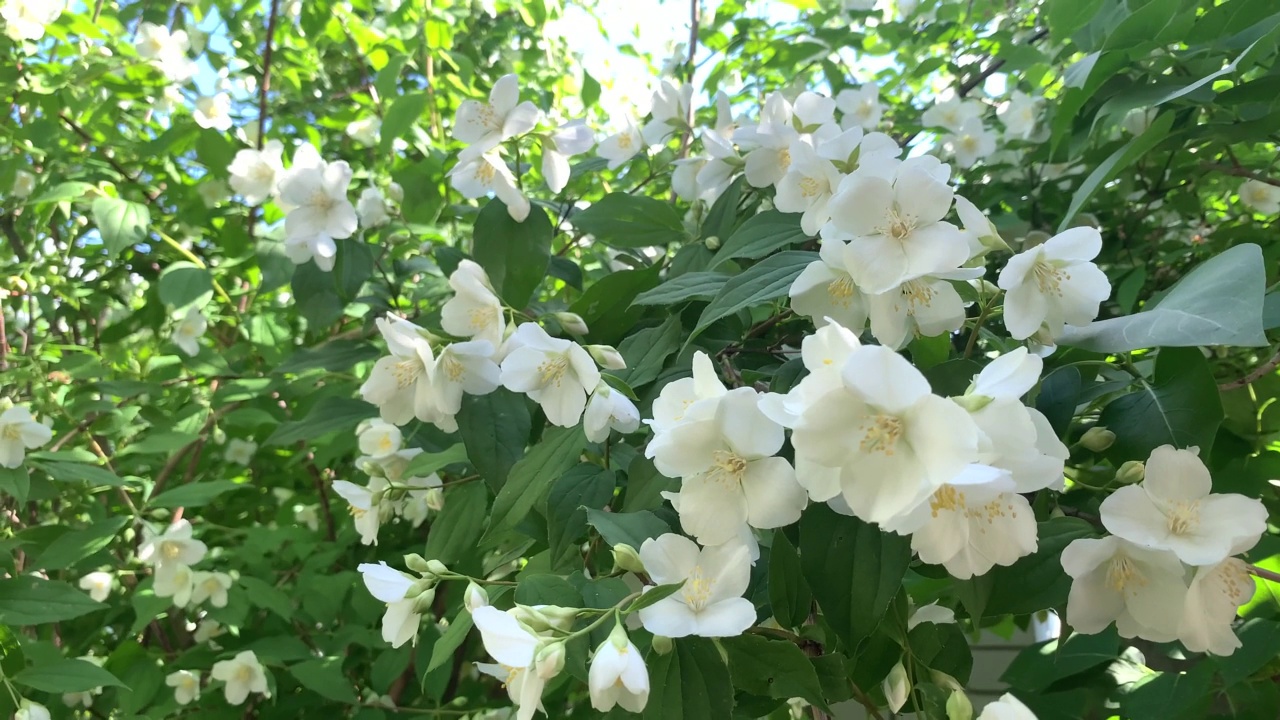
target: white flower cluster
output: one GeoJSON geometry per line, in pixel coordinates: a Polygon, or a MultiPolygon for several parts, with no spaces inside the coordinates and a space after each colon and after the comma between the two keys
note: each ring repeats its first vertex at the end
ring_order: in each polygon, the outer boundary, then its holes
{"type": "Polygon", "coordinates": [[[1112,535],[1102,539],[1076,539],[1062,552],[1062,566],[1073,579],[1066,615],[1074,630],[1088,634],[1100,632],[1114,622],[1120,635],[1160,642],[1180,641],[1188,650],[1227,656],[1242,644],[1232,630],[1238,608],[1253,597],[1255,583],[1247,565],[1236,556],[1251,549],[1266,531],[1268,512],[1261,501],[1240,495],[1212,493],[1212,479],[1196,448],[1179,449],[1166,445],[1155,449],[1146,463],[1143,483],[1122,487],[1102,502],[1100,512],[1103,525],[1112,535]]]}
{"type": "Polygon", "coordinates": [[[357,429],[358,443],[363,456],[356,459],[356,466],[370,476],[368,486],[362,486],[343,480],[334,481],[333,489],[348,502],[362,545],[377,545],[380,527],[394,517],[401,517],[415,528],[420,526],[432,511],[443,508],[442,481],[435,472],[424,477],[405,476],[410,462],[424,451],[419,448],[401,448],[402,434],[397,426],[380,419],[363,422],[357,429]]]}
{"type": "MultiPolygon", "coordinates": [[[[530,203],[501,155],[503,144],[532,132],[543,118],[543,113],[529,101],[520,102],[518,78],[512,73],[499,79],[492,88],[488,103],[468,99],[459,105],[453,125],[453,137],[469,145],[459,154],[458,162],[447,174],[454,188],[469,198],[480,198],[492,193],[506,205],[510,216],[518,222],[523,222],[530,212],[530,203]]],[[[542,172],[549,189],[555,194],[563,189],[569,178],[568,157],[588,151],[596,143],[591,131],[581,120],[567,123],[552,131],[537,134],[542,153],[542,172]]]]}
{"type": "Polygon", "coordinates": [[[190,603],[198,605],[207,601],[215,608],[225,607],[228,599],[227,593],[234,581],[227,573],[196,571],[191,567],[203,560],[208,550],[206,544],[194,538],[190,522],[181,518],[159,534],[144,526],[143,541],[138,550],[138,560],[154,565],[154,591],[157,597],[171,597],[175,606],[184,608],[190,603]]]}
{"type": "Polygon", "coordinates": [[[46,26],[56,21],[66,7],[66,0],[4,0],[0,5],[0,17],[5,23],[5,33],[11,39],[18,42],[26,40],[37,41],[44,37],[46,26]]]}

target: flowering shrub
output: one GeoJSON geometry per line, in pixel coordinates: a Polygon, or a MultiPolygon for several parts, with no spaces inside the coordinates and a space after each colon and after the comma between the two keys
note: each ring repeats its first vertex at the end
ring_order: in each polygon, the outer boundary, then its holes
{"type": "Polygon", "coordinates": [[[650,96],[624,97],[571,53],[585,10],[549,2],[96,2],[0,0],[9,124],[0,138],[0,303],[0,717],[469,717],[824,718],[858,705],[872,718],[1280,717],[1275,681],[1280,541],[1271,522],[1280,465],[1274,243],[1277,9],[1264,0],[1063,0],[692,2],[690,38],[654,74],[650,96]],[[1010,694],[978,708],[970,697],[971,639],[1032,628],[1038,639],[1003,674],[1010,694]]]}

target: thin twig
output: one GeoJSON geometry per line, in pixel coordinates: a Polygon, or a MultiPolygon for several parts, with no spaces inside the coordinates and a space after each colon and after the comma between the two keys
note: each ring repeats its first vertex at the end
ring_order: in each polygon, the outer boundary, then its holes
{"type": "MultiPolygon", "coordinates": [[[[157,190],[148,190],[147,185],[137,176],[129,172],[110,155],[104,152],[102,156],[111,167],[115,170],[126,180],[142,189],[148,202],[154,202],[161,193],[157,190]]],[[[60,112],[58,116],[64,123],[87,143],[97,146],[99,142],[82,127],[77,124],[64,112],[60,112]]]]}
{"type": "Polygon", "coordinates": [[[1280,352],[1279,352],[1265,363],[1247,375],[1237,380],[1219,384],[1218,387],[1220,391],[1227,391],[1244,387],[1265,376],[1276,370],[1280,365],[1280,352]]]}
{"type": "Polygon", "coordinates": [[[1239,166],[1232,166],[1214,163],[1201,163],[1202,169],[1217,171],[1229,175],[1251,179],[1257,181],[1274,186],[1280,187],[1280,179],[1270,177],[1239,166]]]}
{"type": "Polygon", "coordinates": [[[1280,583],[1280,573],[1278,573],[1258,567],[1255,565],[1248,565],[1248,571],[1252,574],[1256,576],[1272,582],[1280,583]]]}
{"type": "Polygon", "coordinates": [[[256,145],[260,151],[264,146],[267,116],[267,93],[270,86],[274,39],[277,22],[279,0],[271,0],[263,56],[263,71],[258,90],[258,133],[256,145]]]}
{"type": "Polygon", "coordinates": [[[327,539],[332,542],[336,540],[336,525],[333,517],[323,476],[314,463],[314,455],[306,450],[305,442],[299,442],[300,447],[306,452],[304,462],[305,468],[311,476],[317,490],[326,525],[327,539]]]}

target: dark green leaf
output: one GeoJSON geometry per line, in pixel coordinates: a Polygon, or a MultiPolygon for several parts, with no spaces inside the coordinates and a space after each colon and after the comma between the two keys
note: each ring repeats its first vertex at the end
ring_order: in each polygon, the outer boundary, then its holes
{"type": "Polygon", "coordinates": [[[358,297],[364,284],[374,272],[375,261],[372,248],[367,244],[351,238],[337,240],[337,253],[332,273],[335,287],[340,298],[348,302],[358,297]]]}
{"type": "Polygon", "coordinates": [[[580,425],[570,428],[557,428],[549,429],[538,444],[532,447],[524,457],[511,468],[510,475],[495,499],[492,511],[490,527],[486,537],[492,537],[497,531],[514,528],[545,495],[556,478],[576,464],[586,441],[580,425]]]}
{"type": "Polygon", "coordinates": [[[625,612],[629,614],[654,605],[678,592],[684,585],[686,581],[680,581],[682,582],[655,586],[649,589],[636,599],[626,608],[625,612]]]}
{"type": "Polygon", "coordinates": [[[151,507],[161,508],[184,507],[196,507],[206,505],[225,493],[248,486],[227,480],[213,480],[192,483],[174,488],[164,492],[154,498],[147,504],[151,507]]]}
{"type": "Polygon", "coordinates": [[[710,263],[712,268],[728,260],[735,259],[758,259],[771,254],[780,249],[803,242],[809,238],[800,227],[801,215],[793,213],[784,213],[774,210],[770,210],[752,216],[728,238],[721,238],[723,243],[710,263]]]}
{"type": "Polygon", "coordinates": [[[679,349],[681,330],[679,315],[673,314],[658,327],[644,329],[629,335],[622,341],[618,349],[627,364],[627,369],[618,372],[618,376],[634,388],[650,383],[658,377],[668,357],[679,349]]]}
{"type": "Polygon", "coordinates": [[[680,216],[672,206],[664,202],[643,196],[617,192],[607,195],[587,208],[571,216],[571,223],[580,231],[591,234],[600,242],[617,248],[634,248],[665,245],[685,239],[686,235],[680,216]]]}
{"type": "Polygon", "coordinates": [[[632,307],[632,302],[639,294],[656,286],[658,282],[659,265],[640,270],[627,270],[610,273],[592,284],[569,309],[584,319],[590,330],[588,337],[592,342],[615,345],[648,309],[642,306],[632,307]]]}
{"type": "Polygon", "coordinates": [[[384,152],[390,149],[395,139],[406,135],[426,110],[429,100],[426,92],[415,92],[396,97],[386,112],[381,124],[380,133],[381,148],[384,152]]]}
{"type": "Polygon", "coordinates": [[[1175,448],[1199,447],[1202,457],[1208,457],[1218,427],[1224,417],[1220,395],[1207,361],[1197,348],[1165,348],[1157,356],[1153,378],[1139,380],[1139,390],[1112,400],[1103,410],[1098,423],[1116,433],[1116,440],[1107,452],[1109,458],[1118,463],[1127,460],[1145,461],[1156,447],[1171,443],[1175,448]]]}
{"type": "Polygon", "coordinates": [[[325,697],[338,702],[349,704],[357,704],[359,699],[353,689],[352,684],[342,673],[342,657],[329,657],[327,658],[310,660],[291,666],[288,670],[302,686],[325,697]]]}
{"type": "Polygon", "coordinates": [[[123,484],[122,480],[108,469],[98,466],[84,463],[64,462],[38,462],[31,465],[47,472],[53,480],[64,482],[74,482],[85,483],[92,486],[119,486],[123,484]]]}
{"type": "Polygon", "coordinates": [[[434,453],[421,453],[412,458],[402,473],[404,477],[426,477],[443,469],[450,465],[468,462],[465,446],[459,443],[454,445],[443,451],[434,453]]]}
{"type": "Polygon", "coordinates": [[[769,599],[775,618],[780,625],[791,628],[803,625],[808,618],[812,600],[812,594],[802,572],[799,556],[795,548],[781,529],[774,532],[769,558],[769,599]]]}
{"type": "Polygon", "coordinates": [[[495,494],[506,482],[510,469],[523,455],[531,431],[532,421],[525,397],[500,387],[494,392],[484,395],[464,395],[457,421],[468,459],[495,494]]]}
{"type": "Polygon", "coordinates": [[[25,503],[30,491],[30,482],[29,473],[26,467],[12,468],[0,468],[0,492],[12,496],[20,503],[25,503]]]}
{"type": "Polygon", "coordinates": [[[123,527],[131,520],[127,517],[120,517],[98,522],[88,527],[66,532],[53,541],[30,565],[29,569],[37,569],[56,570],[66,568],[83,559],[107,547],[123,527]]]}
{"type": "Polygon", "coordinates": [[[424,672],[428,673],[450,661],[453,655],[465,640],[473,625],[472,617],[467,610],[461,609],[432,649],[431,661],[424,672]]]}
{"type": "Polygon", "coordinates": [[[547,573],[523,574],[517,577],[518,583],[515,590],[515,601],[520,604],[532,606],[537,605],[552,605],[562,607],[580,607],[583,597],[565,578],[547,573]]]}
{"type": "Polygon", "coordinates": [[[602,510],[588,509],[586,522],[596,529],[610,546],[626,543],[638,551],[644,541],[671,532],[671,528],[653,513],[649,511],[615,513],[602,510]]]}
{"type": "Polygon", "coordinates": [[[821,708],[828,709],[819,679],[812,663],[800,648],[788,641],[767,639],[758,635],[745,634],[720,641],[727,652],[730,672],[735,688],[757,695],[782,699],[799,697],[821,708]]]}
{"type": "Polygon", "coordinates": [[[550,220],[544,210],[535,205],[524,222],[516,222],[501,201],[494,199],[483,207],[475,222],[473,240],[473,257],[486,271],[492,284],[502,298],[513,307],[525,308],[547,275],[553,231],[550,220]]]}
{"type": "Polygon", "coordinates": [[[559,558],[569,546],[583,535],[587,528],[586,516],[587,508],[599,509],[604,507],[612,498],[616,480],[613,473],[593,464],[582,463],[568,471],[553,484],[548,496],[546,510],[548,541],[552,558],[559,558]]]}
{"type": "Polygon", "coordinates": [[[271,372],[278,374],[297,374],[308,370],[321,369],[331,372],[341,372],[349,370],[358,363],[378,358],[381,354],[379,350],[370,344],[352,340],[335,340],[312,348],[301,349],[291,355],[271,372]]]}
{"type": "Polygon", "coordinates": [[[1021,651],[1000,679],[1017,689],[1040,693],[1057,681],[1105,663],[1110,663],[1118,657],[1120,649],[1119,638],[1114,629],[1109,628],[1102,633],[1091,635],[1076,633],[1063,640],[1051,640],[1033,645],[1021,651]]]}
{"type": "Polygon", "coordinates": [[[161,274],[158,285],[158,293],[162,302],[179,309],[192,305],[204,305],[213,295],[212,277],[208,270],[185,261],[170,263],[161,274]]]}
{"type": "Polygon", "coordinates": [[[270,446],[283,446],[306,440],[311,440],[338,431],[353,432],[360,421],[377,415],[377,407],[360,400],[342,397],[330,396],[320,399],[302,420],[283,422],[268,438],[264,444],[270,446]]]}
{"type": "Polygon", "coordinates": [[[643,714],[643,720],[731,720],[733,705],[733,688],[728,669],[712,641],[703,638],[689,637],[676,640],[674,649],[666,655],[650,655],[647,659],[650,671],[651,693],[643,714]]]}
{"type": "Polygon", "coordinates": [[[483,531],[488,508],[488,494],[486,486],[480,483],[470,482],[447,489],[444,495],[444,507],[433,521],[424,552],[426,558],[439,560],[447,564],[455,561],[473,551],[483,531]]]}
{"type": "Polygon", "coordinates": [[[787,251],[769,257],[729,280],[703,311],[694,332],[695,335],[716,321],[746,308],[767,302],[786,295],[796,277],[812,262],[818,259],[817,252],[787,251]]]}
{"type": "Polygon", "coordinates": [[[123,683],[111,673],[93,663],[84,660],[63,658],[48,662],[41,663],[25,669],[12,678],[14,682],[40,691],[52,693],[69,693],[90,691],[102,687],[112,686],[123,687],[123,683]]]}
{"type": "Polygon", "coordinates": [[[81,592],[64,583],[46,580],[31,576],[0,578],[0,622],[16,626],[36,625],[63,621],[78,617],[105,607],[81,592]]]}
{"type": "Polygon", "coordinates": [[[652,289],[639,294],[631,304],[636,305],[668,305],[691,300],[711,300],[731,276],[713,272],[690,272],[667,281],[652,289]]]}
{"type": "Polygon", "coordinates": [[[1155,119],[1147,129],[1140,135],[1131,139],[1095,168],[1076,191],[1072,198],[1070,206],[1063,216],[1057,231],[1062,232],[1071,226],[1071,221],[1098,189],[1114,178],[1116,174],[1150,151],[1167,136],[1174,120],[1174,112],[1165,112],[1155,119]]]}
{"type": "Polygon", "coordinates": [[[1069,426],[1079,401],[1082,384],[1081,372],[1075,366],[1066,366],[1055,370],[1045,377],[1041,384],[1040,390],[1036,398],[1035,406],[1047,419],[1059,438],[1066,437],[1069,426]]]}

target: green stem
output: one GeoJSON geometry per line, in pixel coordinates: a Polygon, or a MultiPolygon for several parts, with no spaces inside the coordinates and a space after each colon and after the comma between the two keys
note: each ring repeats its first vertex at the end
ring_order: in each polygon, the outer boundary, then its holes
{"type": "MultiPolygon", "coordinates": [[[[173,238],[158,229],[155,233],[165,242],[198,267],[202,269],[208,269],[206,264],[196,255],[186,248],[173,238]]],[[[211,275],[211,281],[215,291],[223,301],[225,301],[240,325],[241,318],[233,300],[221,285],[211,275]]]]}

